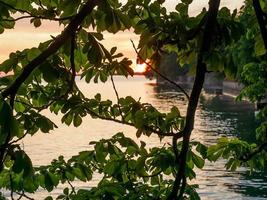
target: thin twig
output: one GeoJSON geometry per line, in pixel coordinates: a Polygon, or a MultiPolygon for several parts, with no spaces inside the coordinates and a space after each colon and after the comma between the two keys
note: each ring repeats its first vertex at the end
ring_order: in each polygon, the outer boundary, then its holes
{"type": "Polygon", "coordinates": [[[43,9],[45,9],[43,5],[42,4],[41,0],[39,0],[39,6],[43,9]]]}
{"type": "Polygon", "coordinates": [[[25,102],[19,100],[15,100],[16,103],[20,103],[24,105],[29,107],[27,110],[27,111],[24,111],[24,113],[30,110],[33,109],[35,109],[39,113],[43,110],[48,108],[51,104],[58,100],[61,100],[59,99],[52,99],[52,101],[47,104],[44,105],[39,107],[38,106],[34,106],[31,104],[29,104],[25,102]]]}
{"type": "Polygon", "coordinates": [[[67,178],[67,181],[71,188],[72,189],[71,194],[73,193],[76,194],[75,188],[67,178]]]}
{"type": "Polygon", "coordinates": [[[26,16],[22,16],[17,18],[11,19],[1,19],[1,21],[13,22],[18,21],[24,19],[32,18],[32,16],[28,15],[26,16]]]}
{"type": "Polygon", "coordinates": [[[22,199],[23,195],[22,196],[23,192],[22,194],[15,193],[21,196],[16,200],[18,200],[22,199]]]}
{"type": "Polygon", "coordinates": [[[154,68],[153,68],[151,64],[145,61],[146,60],[142,58],[139,53],[133,41],[131,39],[132,45],[139,59],[143,61],[142,62],[146,64],[151,70],[157,74],[162,78],[178,88],[187,98],[189,101],[189,96],[187,92],[178,84],[175,82],[171,80],[167,77],[154,68]]]}
{"type": "MultiPolygon", "coordinates": [[[[29,15],[27,16],[22,16],[15,19],[0,19],[3,21],[17,21],[21,19],[30,18],[35,18],[47,20],[56,21],[61,21],[68,20],[74,17],[75,15],[63,17],[64,18],[51,18],[43,16],[37,15],[32,14],[32,13],[27,10],[20,9],[13,6],[5,2],[1,1],[0,0],[0,4],[5,5],[7,7],[8,7],[13,10],[18,11],[16,12],[26,13],[29,15]]],[[[44,9],[43,6],[42,8],[44,9]]]]}
{"type": "Polygon", "coordinates": [[[9,22],[18,21],[24,19],[35,18],[44,20],[57,21],[62,21],[71,19],[75,16],[73,15],[74,16],[69,16],[61,18],[51,18],[43,16],[31,15],[24,15],[26,16],[22,16],[14,19],[1,19],[1,21],[5,21],[9,22]]]}
{"type": "MultiPolygon", "coordinates": [[[[32,129],[34,125],[32,125],[31,128],[26,131],[24,135],[17,139],[10,142],[9,145],[11,146],[13,144],[18,142],[24,138],[29,134],[29,130],[31,130],[32,129]]],[[[55,125],[55,124],[54,123],[54,125],[55,125]]]]}
{"type": "Polygon", "coordinates": [[[14,195],[13,197],[14,191],[13,184],[12,175],[10,171],[9,175],[10,185],[10,195],[12,200],[14,200],[14,195]]]}
{"type": "Polygon", "coordinates": [[[110,76],[111,76],[111,80],[114,91],[116,95],[118,107],[122,120],[123,121],[125,121],[124,118],[121,108],[119,102],[119,95],[116,87],[115,84],[112,73],[110,76]]]}
{"type": "Polygon", "coordinates": [[[28,132],[26,133],[21,137],[16,140],[13,141],[8,144],[11,145],[18,142],[24,138],[28,135],[28,132]]]}
{"type": "Polygon", "coordinates": [[[26,198],[30,200],[34,200],[35,199],[28,196],[24,193],[24,191],[21,193],[17,192],[15,193],[21,196],[18,200],[22,198],[22,197],[26,198]]]}

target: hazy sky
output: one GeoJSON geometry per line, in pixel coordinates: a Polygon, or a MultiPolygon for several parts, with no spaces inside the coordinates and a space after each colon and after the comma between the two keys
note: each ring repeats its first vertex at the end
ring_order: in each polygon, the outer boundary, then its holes
{"type": "MultiPolygon", "coordinates": [[[[0,63],[7,58],[9,54],[13,51],[20,50],[37,46],[40,42],[45,41],[51,38],[51,35],[55,36],[59,34],[62,28],[58,28],[57,23],[53,23],[48,21],[44,21],[43,25],[39,28],[34,28],[32,24],[29,23],[29,21],[23,21],[16,24],[15,28],[10,30],[5,30],[5,32],[0,35],[0,63]]],[[[111,34],[105,34],[105,39],[103,43],[109,48],[114,46],[118,46],[120,51],[125,55],[131,59],[135,59],[135,54],[131,44],[130,39],[134,40],[137,45],[138,39],[139,37],[128,31],[124,31],[126,32],[119,33],[115,35],[111,34]]],[[[190,7],[189,12],[193,15],[197,14],[202,8],[208,5],[208,0],[195,0],[190,7]]],[[[222,0],[221,6],[227,6],[232,9],[239,8],[242,4],[244,0],[222,0]]],[[[165,4],[169,11],[173,9],[177,3],[177,0],[166,0],[165,4]]]]}

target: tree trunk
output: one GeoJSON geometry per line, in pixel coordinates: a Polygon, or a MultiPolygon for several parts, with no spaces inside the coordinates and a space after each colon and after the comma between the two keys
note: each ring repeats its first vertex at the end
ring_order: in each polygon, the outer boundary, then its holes
{"type": "Polygon", "coordinates": [[[262,37],[264,42],[265,48],[267,51],[267,26],[266,28],[267,24],[267,14],[263,12],[263,11],[261,7],[259,0],[253,0],[253,5],[257,19],[260,29],[262,37]]]}
{"type": "MultiPolygon", "coordinates": [[[[182,148],[180,154],[178,164],[179,162],[179,169],[177,174],[175,180],[172,191],[166,200],[176,200],[178,192],[180,188],[181,182],[185,174],[186,161],[187,153],[189,148],[190,138],[194,125],[195,114],[200,94],[204,84],[206,69],[206,65],[203,61],[203,55],[210,50],[211,46],[213,30],[215,26],[218,10],[219,10],[220,0],[209,0],[209,8],[208,13],[207,20],[205,24],[202,42],[198,56],[197,61],[197,66],[194,84],[190,97],[188,107],[187,106],[186,122],[185,127],[183,131],[183,141],[182,148]]],[[[183,190],[180,190],[179,198],[183,196],[183,190]]]]}

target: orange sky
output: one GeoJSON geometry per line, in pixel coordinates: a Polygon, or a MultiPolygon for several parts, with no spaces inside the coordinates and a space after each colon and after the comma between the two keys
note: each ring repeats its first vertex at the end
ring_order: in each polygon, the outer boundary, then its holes
{"type": "MultiPolygon", "coordinates": [[[[57,26],[57,23],[53,23],[48,21],[44,21],[43,25],[39,28],[34,28],[32,24],[28,23],[30,22],[26,20],[20,22],[16,24],[15,28],[11,30],[7,30],[2,34],[0,36],[0,63],[7,58],[10,52],[27,48],[31,48],[31,47],[36,46],[41,42],[45,41],[49,39],[51,35],[55,36],[59,34],[62,29],[57,26]]],[[[114,46],[118,46],[118,50],[131,59],[135,60],[135,53],[131,44],[130,39],[131,39],[137,44],[138,40],[138,36],[129,31],[124,31],[126,32],[121,32],[115,35],[108,33],[105,34],[105,39],[103,42],[108,49],[114,46]]],[[[197,14],[198,11],[208,4],[208,0],[195,0],[190,7],[189,12],[193,15],[197,14]]],[[[242,4],[243,0],[222,0],[221,6],[225,6],[226,5],[232,9],[239,8],[242,4]]],[[[165,6],[171,11],[175,6],[178,0],[166,0],[165,6]]]]}

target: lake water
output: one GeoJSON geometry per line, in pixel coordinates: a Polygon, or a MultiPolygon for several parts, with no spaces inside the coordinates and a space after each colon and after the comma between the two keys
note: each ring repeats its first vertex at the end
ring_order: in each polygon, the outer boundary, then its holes
{"type": "MultiPolygon", "coordinates": [[[[83,124],[79,128],[69,127],[60,124],[60,117],[52,115],[48,112],[44,113],[48,116],[60,127],[50,134],[38,134],[32,137],[26,137],[22,144],[22,146],[32,159],[34,165],[48,164],[52,159],[62,155],[68,158],[76,154],[80,151],[88,149],[89,142],[111,137],[116,133],[122,131],[128,136],[135,138],[135,129],[130,127],[100,120],[96,120],[89,117],[83,118],[83,124]]],[[[231,136],[236,136],[247,139],[253,140],[253,131],[256,125],[254,117],[253,105],[243,102],[235,102],[233,97],[227,96],[216,96],[203,92],[200,101],[196,115],[196,123],[192,138],[208,145],[215,143],[217,138],[224,135],[231,136]]],[[[206,162],[204,169],[197,171],[197,178],[194,182],[200,185],[198,192],[203,200],[213,200],[230,199],[234,200],[249,199],[254,200],[267,199],[267,179],[266,174],[256,173],[250,174],[244,167],[235,172],[227,171],[224,168],[225,160],[220,160],[215,163],[206,162]]],[[[137,77],[126,79],[122,77],[115,77],[115,81],[120,97],[131,95],[138,100],[141,96],[141,102],[149,102],[161,111],[166,112],[174,105],[180,109],[181,113],[185,114],[186,108],[186,101],[182,94],[174,90],[172,87],[156,85],[154,81],[150,81],[138,75],[137,77]]],[[[83,81],[77,80],[77,84],[87,97],[92,97],[97,93],[101,93],[103,99],[109,98],[115,102],[116,98],[110,81],[104,84],[87,84],[83,81]]],[[[149,137],[141,137],[141,140],[146,141],[149,146],[157,146],[169,141],[164,139],[160,144],[158,137],[153,136],[149,137]]],[[[88,184],[76,182],[75,184],[81,187],[90,187],[90,184],[96,185],[99,178],[95,177],[93,181],[88,184]]],[[[50,194],[40,191],[34,195],[38,200],[50,194]]],[[[54,192],[57,193],[64,187],[60,187],[54,192]]]]}

